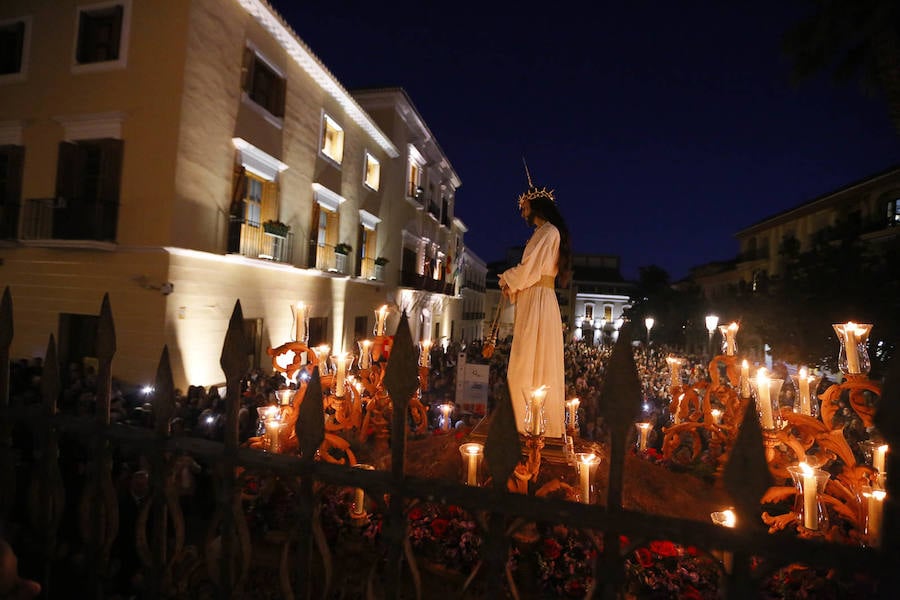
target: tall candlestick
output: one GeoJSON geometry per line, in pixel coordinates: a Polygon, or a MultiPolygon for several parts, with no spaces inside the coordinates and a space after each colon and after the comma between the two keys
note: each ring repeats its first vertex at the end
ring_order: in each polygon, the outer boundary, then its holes
{"type": "Polygon", "coordinates": [[[294,334],[294,341],[306,343],[308,339],[308,329],[307,325],[309,316],[309,306],[302,302],[297,302],[294,308],[294,319],[295,323],[294,334]]]}
{"type": "Polygon", "coordinates": [[[873,450],[873,459],[872,466],[880,474],[885,473],[885,466],[886,454],[889,450],[889,446],[885,444],[876,446],[873,450]]]}
{"type": "Polygon", "coordinates": [[[757,373],[757,391],[761,424],[763,428],[771,430],[775,428],[772,405],[770,394],[770,379],[765,368],[760,368],[757,373]]]}
{"type": "Polygon", "coordinates": [[[741,372],[741,397],[745,398],[749,398],[751,394],[750,391],[750,387],[749,364],[746,359],[742,361],[741,372]]]}
{"type": "Polygon", "coordinates": [[[567,420],[568,428],[573,430],[577,428],[578,422],[578,411],[580,403],[579,398],[572,398],[566,402],[567,420]]]}
{"type": "Polygon", "coordinates": [[[666,361],[670,370],[671,388],[679,388],[682,384],[680,372],[681,367],[684,361],[680,358],[672,356],[667,356],[666,361]]]}
{"type": "Polygon", "coordinates": [[[265,425],[269,452],[274,453],[280,453],[281,448],[280,439],[280,428],[281,422],[276,418],[268,418],[265,425]]]}
{"type": "Polygon", "coordinates": [[[358,342],[360,353],[358,364],[359,369],[363,370],[371,368],[372,364],[372,356],[371,354],[372,340],[362,340],[358,342]]]}
{"type": "Polygon", "coordinates": [[[798,391],[800,407],[800,413],[804,415],[812,416],[810,389],[810,383],[816,378],[809,376],[807,367],[801,367],[797,376],[798,391]]]}
{"type": "Polygon", "coordinates": [[[639,433],[639,451],[644,451],[647,447],[648,436],[650,429],[651,431],[652,425],[648,422],[643,422],[639,423],[636,423],[636,427],[639,433]]]}
{"type": "Polygon", "coordinates": [[[420,352],[418,364],[421,367],[430,367],[431,365],[430,351],[433,343],[432,340],[422,340],[420,343],[420,352]]]}
{"type": "Polygon", "coordinates": [[[471,486],[478,486],[478,472],[479,464],[483,456],[483,451],[484,447],[481,443],[472,442],[460,445],[460,450],[465,462],[465,477],[466,485],[471,486]]]}
{"type": "Polygon", "coordinates": [[[376,318],[376,322],[374,332],[375,336],[385,336],[385,326],[388,309],[388,305],[384,305],[375,311],[376,318]]]}
{"type": "Polygon", "coordinates": [[[869,544],[874,547],[880,547],[881,542],[883,507],[886,491],[881,489],[867,487],[863,489],[863,494],[867,499],[867,511],[865,532],[868,539],[869,544]]]}
{"type": "Polygon", "coordinates": [[[342,352],[337,355],[333,356],[332,359],[335,365],[336,373],[335,377],[334,394],[337,397],[343,397],[345,393],[345,381],[348,364],[348,356],[346,352],[342,352]]]}
{"type": "Polygon", "coordinates": [[[804,513],[803,524],[807,529],[814,530],[818,530],[817,487],[818,483],[815,470],[806,463],[802,461],[799,465],[802,473],[803,489],[803,505],[804,513]]]}
{"type": "Polygon", "coordinates": [[[736,349],[735,335],[739,329],[739,325],[735,322],[733,322],[727,326],[719,326],[719,330],[723,336],[724,342],[724,348],[726,356],[734,356],[736,349]]]}
{"type": "Polygon", "coordinates": [[[547,392],[547,386],[543,385],[532,391],[527,413],[530,415],[530,423],[529,433],[536,436],[543,434],[543,407],[547,392]]]}
{"type": "Polygon", "coordinates": [[[578,453],[576,457],[576,468],[578,472],[579,482],[579,502],[588,504],[591,503],[591,478],[594,470],[599,461],[599,457],[593,453],[578,453]]]}

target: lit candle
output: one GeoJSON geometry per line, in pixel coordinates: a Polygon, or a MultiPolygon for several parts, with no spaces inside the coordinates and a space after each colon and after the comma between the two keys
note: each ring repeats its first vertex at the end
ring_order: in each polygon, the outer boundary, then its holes
{"type": "Polygon", "coordinates": [[[877,446],[873,449],[873,459],[872,466],[880,474],[885,473],[885,465],[886,453],[888,452],[889,446],[885,444],[877,446]]]}
{"type": "MultiPolygon", "coordinates": [[[[365,498],[365,492],[363,488],[355,488],[354,501],[351,507],[351,512],[350,510],[351,517],[358,518],[364,517],[366,513],[364,506],[365,498]]],[[[360,463],[353,466],[356,468],[366,470],[374,470],[375,466],[360,463]]]]}
{"type": "Polygon", "coordinates": [[[871,546],[876,547],[880,547],[881,543],[881,524],[883,513],[883,506],[886,495],[886,491],[881,489],[869,488],[864,488],[863,494],[867,499],[867,509],[866,528],[865,532],[871,546]]]}
{"type": "Polygon", "coordinates": [[[542,417],[544,401],[547,393],[547,386],[543,385],[533,390],[531,394],[531,400],[529,407],[531,419],[530,418],[531,429],[529,433],[533,435],[541,435],[543,430],[543,419],[542,417]]]}
{"type": "Polygon", "coordinates": [[[471,486],[478,486],[478,469],[479,463],[483,455],[483,444],[472,442],[460,445],[460,451],[465,460],[466,466],[466,485],[471,486]]]}
{"type": "Polygon", "coordinates": [[[801,367],[797,376],[798,390],[801,414],[811,416],[812,414],[811,408],[810,383],[816,378],[809,376],[807,367],[801,367]]]}
{"type": "Polygon", "coordinates": [[[722,412],[720,409],[716,408],[710,411],[710,413],[713,419],[713,423],[717,424],[717,425],[721,423],[722,412]]]}
{"type": "Polygon", "coordinates": [[[388,305],[384,305],[375,311],[376,319],[376,323],[374,333],[375,336],[384,336],[385,332],[385,324],[388,311],[388,305]]]}
{"type": "Polygon", "coordinates": [[[273,453],[280,453],[280,438],[279,434],[281,422],[275,417],[267,419],[266,424],[266,432],[268,444],[268,450],[273,453]]]}
{"type": "Polygon", "coordinates": [[[371,347],[373,343],[369,340],[362,340],[358,342],[360,350],[360,356],[358,364],[360,370],[370,369],[372,365],[371,347]]]}
{"type": "Polygon", "coordinates": [[[635,423],[639,433],[639,451],[644,451],[647,447],[647,441],[649,432],[651,429],[651,424],[647,422],[643,422],[639,423],[635,423]]]}
{"type": "Polygon", "coordinates": [[[578,453],[576,465],[579,477],[579,484],[580,502],[588,504],[591,502],[591,478],[592,472],[600,457],[593,453],[578,453]]]}
{"type": "Polygon", "coordinates": [[[442,414],[441,425],[441,430],[445,432],[450,431],[450,414],[453,408],[452,404],[448,403],[440,404],[440,409],[442,414]]]}
{"type": "Polygon", "coordinates": [[[803,524],[805,528],[812,530],[818,529],[817,486],[817,477],[814,469],[806,463],[802,461],[799,465],[802,473],[803,489],[803,507],[804,513],[803,524]]]}
{"type": "MultiPolygon", "coordinates": [[[[711,513],[711,520],[718,525],[730,528],[736,527],[736,515],[732,509],[726,509],[724,510],[711,513]]],[[[726,573],[731,573],[733,565],[733,553],[730,551],[721,551],[721,557],[722,563],[726,573]]]]}
{"type": "Polygon", "coordinates": [[[579,398],[572,398],[566,402],[566,408],[568,415],[567,424],[568,422],[569,429],[576,429],[578,422],[578,411],[580,403],[579,398]]]}
{"type": "Polygon", "coordinates": [[[684,392],[678,396],[674,414],[674,420],[675,424],[679,424],[681,420],[680,414],[681,410],[681,405],[685,396],[684,392]]]}
{"type": "Polygon", "coordinates": [[[307,326],[307,322],[309,311],[309,307],[303,302],[297,302],[294,312],[295,326],[295,332],[294,341],[306,343],[308,334],[307,326]]]}
{"type": "Polygon", "coordinates": [[[672,356],[667,356],[666,361],[670,369],[671,387],[676,389],[682,385],[680,370],[683,363],[683,359],[672,356]]]}
{"type": "Polygon", "coordinates": [[[763,428],[771,430],[775,428],[772,404],[770,394],[770,379],[765,368],[760,368],[757,373],[757,391],[760,415],[760,421],[763,428]]]}
{"type": "Polygon", "coordinates": [[[343,352],[332,357],[335,365],[336,371],[334,390],[335,397],[343,397],[345,393],[345,381],[348,362],[348,356],[346,352],[343,352]]]}
{"type": "Polygon", "coordinates": [[[749,364],[746,359],[742,361],[741,372],[741,397],[746,398],[750,398],[750,387],[749,364]]]}
{"type": "Polygon", "coordinates": [[[727,326],[720,326],[719,329],[724,338],[725,354],[728,356],[734,356],[736,349],[735,335],[739,329],[737,322],[733,322],[727,326]]]}
{"type": "Polygon", "coordinates": [[[420,343],[420,352],[418,365],[421,367],[431,367],[430,351],[433,343],[432,340],[422,340],[420,343]]]}

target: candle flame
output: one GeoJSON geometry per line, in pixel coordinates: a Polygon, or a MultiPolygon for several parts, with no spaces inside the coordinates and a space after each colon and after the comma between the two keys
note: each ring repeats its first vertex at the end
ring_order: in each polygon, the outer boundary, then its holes
{"type": "Polygon", "coordinates": [[[599,457],[593,453],[580,453],[578,457],[581,462],[586,465],[590,465],[595,463],[595,462],[599,461],[599,457]]]}
{"type": "Polygon", "coordinates": [[[735,512],[731,509],[727,509],[725,510],[711,513],[711,518],[713,522],[719,525],[731,528],[735,528],[737,519],[735,512]]]}
{"type": "Polygon", "coordinates": [[[804,476],[809,476],[814,474],[815,472],[813,468],[805,462],[799,462],[799,466],[804,476]]]}

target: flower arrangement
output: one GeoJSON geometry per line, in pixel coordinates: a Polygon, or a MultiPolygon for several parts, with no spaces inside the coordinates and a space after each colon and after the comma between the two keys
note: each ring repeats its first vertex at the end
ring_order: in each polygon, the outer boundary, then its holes
{"type": "Polygon", "coordinates": [[[683,546],[662,540],[651,542],[647,545],[638,548],[627,558],[625,563],[630,595],[641,598],[650,597],[671,597],[699,599],[713,599],[719,597],[719,586],[722,570],[721,564],[711,556],[702,554],[693,546],[683,546]]]}
{"type": "Polygon", "coordinates": [[[374,259],[374,264],[377,265],[382,266],[386,265],[389,261],[389,259],[385,257],[381,256],[378,257],[374,259]]]}
{"type": "Polygon", "coordinates": [[[420,503],[413,506],[408,513],[409,528],[408,533],[413,548],[417,555],[437,566],[462,573],[469,573],[479,561],[479,551],[482,541],[475,521],[468,513],[456,506],[431,503],[420,503]]]}
{"type": "Polygon", "coordinates": [[[335,254],[348,255],[352,250],[352,246],[346,243],[340,242],[335,247],[335,254]]]}
{"type": "Polygon", "coordinates": [[[545,592],[551,593],[556,597],[564,597],[583,598],[587,590],[593,583],[592,564],[597,553],[598,547],[603,547],[600,539],[585,532],[581,532],[557,525],[548,530],[537,545],[535,554],[541,586],[545,592]]]}
{"type": "Polygon", "coordinates": [[[290,226],[282,222],[275,220],[268,220],[263,223],[263,227],[264,233],[280,237],[286,237],[290,229],[290,226]]]}

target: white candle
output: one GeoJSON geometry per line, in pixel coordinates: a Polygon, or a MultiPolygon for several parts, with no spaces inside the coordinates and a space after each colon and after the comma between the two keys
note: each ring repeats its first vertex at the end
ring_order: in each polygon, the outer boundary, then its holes
{"type": "Polygon", "coordinates": [[[446,432],[450,430],[450,414],[452,410],[452,404],[446,403],[440,405],[440,409],[442,413],[441,430],[446,432]]]}
{"type": "Polygon", "coordinates": [[[760,368],[757,373],[757,390],[761,424],[763,428],[771,430],[775,428],[771,398],[770,397],[770,381],[765,368],[760,368]]]}
{"type": "Polygon", "coordinates": [[[576,456],[578,460],[576,464],[579,477],[579,484],[580,502],[588,504],[591,502],[591,473],[598,459],[597,455],[593,453],[580,453],[576,456]]]}
{"type": "Polygon", "coordinates": [[[863,494],[867,499],[866,537],[867,535],[870,545],[878,548],[881,544],[881,522],[883,514],[883,505],[886,495],[886,491],[879,489],[871,489],[868,491],[864,491],[863,494]]]}
{"type": "Polygon", "coordinates": [[[543,405],[547,392],[547,386],[542,386],[533,390],[531,394],[530,410],[531,418],[531,429],[530,433],[533,435],[541,435],[543,427],[543,418],[542,420],[543,405]]]}
{"type": "Polygon", "coordinates": [[[303,302],[297,302],[294,313],[295,323],[295,335],[294,340],[299,342],[306,343],[308,334],[306,326],[309,311],[309,307],[303,302]]]}
{"type": "Polygon", "coordinates": [[[674,414],[674,420],[675,424],[679,424],[681,420],[680,414],[681,410],[681,405],[685,396],[684,392],[678,396],[674,414]]]}
{"type": "Polygon", "coordinates": [[[811,409],[810,386],[812,379],[809,375],[806,367],[801,367],[801,368],[797,377],[800,406],[800,410],[801,414],[809,416],[812,414],[811,409]]]}
{"type": "MultiPolygon", "coordinates": [[[[724,510],[711,513],[711,518],[714,523],[721,526],[732,528],[736,527],[736,515],[732,509],[726,509],[724,510]]],[[[721,557],[722,563],[726,573],[731,573],[733,565],[733,553],[730,551],[721,551],[721,557]]]]}
{"type": "Polygon", "coordinates": [[[483,453],[483,444],[472,442],[461,445],[460,450],[466,461],[466,485],[471,486],[478,486],[478,481],[477,477],[478,471],[478,464],[483,453]]]}
{"type": "Polygon", "coordinates": [[[719,329],[725,340],[725,354],[728,356],[734,356],[736,349],[735,335],[739,329],[737,322],[733,322],[727,326],[720,326],[719,329]]]}
{"type": "Polygon", "coordinates": [[[383,336],[385,333],[385,325],[388,309],[387,305],[384,305],[375,311],[376,317],[376,324],[374,332],[375,336],[383,336]]]}
{"type": "Polygon", "coordinates": [[[281,422],[275,418],[269,418],[266,422],[266,432],[268,443],[268,450],[273,453],[280,453],[280,439],[279,432],[281,422]]]}
{"type": "Polygon", "coordinates": [[[647,441],[649,432],[652,427],[650,423],[646,422],[639,423],[635,423],[639,433],[639,451],[644,451],[647,447],[647,441]]]}
{"type": "Polygon", "coordinates": [[[671,387],[676,388],[680,387],[682,385],[680,373],[681,365],[683,364],[683,360],[679,358],[671,356],[667,356],[666,361],[670,369],[671,387]]]}
{"type": "MultiPolygon", "coordinates": [[[[355,488],[354,501],[351,507],[351,516],[358,518],[365,516],[366,512],[364,507],[365,499],[365,492],[363,488],[355,488]]],[[[361,463],[354,465],[354,468],[366,470],[374,470],[375,466],[361,463]]]]}
{"type": "Polygon", "coordinates": [[[857,329],[855,323],[848,322],[845,327],[845,348],[849,373],[855,374],[860,372],[859,363],[859,359],[857,349],[857,329]]]}
{"type": "Polygon", "coordinates": [[[741,372],[741,397],[746,398],[750,398],[750,387],[749,364],[746,359],[742,361],[741,372]]]}
{"type": "Polygon", "coordinates": [[[372,364],[371,350],[372,342],[369,340],[362,340],[358,342],[360,350],[360,356],[358,364],[360,369],[363,370],[371,368],[372,364]]]}
{"type": "Polygon", "coordinates": [[[810,467],[807,463],[801,462],[799,466],[802,472],[803,492],[803,505],[804,513],[803,524],[807,529],[814,530],[818,529],[817,486],[817,477],[814,469],[810,467]]]}
{"type": "Polygon", "coordinates": [[[346,352],[341,353],[332,357],[336,369],[336,373],[334,391],[335,396],[339,397],[343,397],[345,393],[345,382],[347,367],[347,360],[348,356],[346,352]]]}
{"type": "Polygon", "coordinates": [[[722,412],[720,409],[711,409],[710,413],[713,419],[713,423],[718,424],[722,423],[721,422],[722,412]]]}
{"type": "Polygon", "coordinates": [[[886,453],[888,452],[889,446],[883,443],[882,445],[876,446],[873,451],[873,461],[872,466],[880,474],[885,473],[885,465],[886,453]]]}

